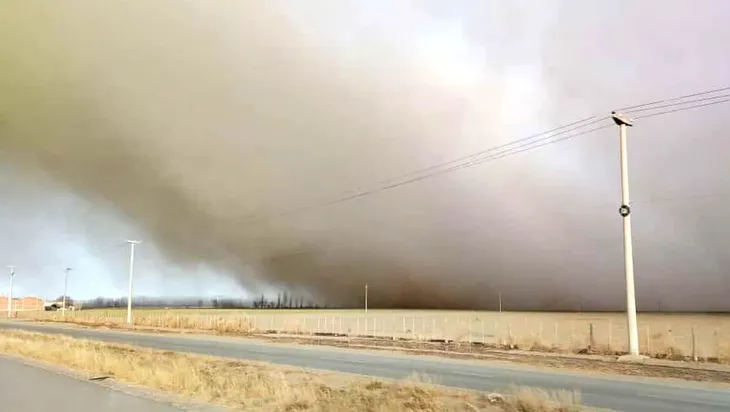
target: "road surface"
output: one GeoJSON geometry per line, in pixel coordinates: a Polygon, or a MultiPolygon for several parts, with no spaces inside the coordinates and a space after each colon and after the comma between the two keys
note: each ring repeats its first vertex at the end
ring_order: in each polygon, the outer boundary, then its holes
{"type": "Polygon", "coordinates": [[[170,405],[138,397],[96,384],[92,382],[80,380],[44,369],[28,365],[13,359],[0,357],[0,410],[4,411],[41,412],[71,412],[88,411],[123,412],[179,412],[183,410],[170,405]]]}
{"type": "Polygon", "coordinates": [[[63,325],[46,325],[18,322],[0,322],[0,328],[13,328],[48,333],[60,333],[74,337],[167,350],[260,361],[286,365],[388,378],[403,379],[416,372],[425,374],[441,385],[486,391],[505,389],[511,385],[531,386],[547,389],[580,390],[584,405],[627,412],[705,412],[730,411],[730,389],[716,385],[645,378],[620,377],[560,371],[545,371],[518,365],[509,365],[477,361],[463,361],[424,356],[403,355],[386,352],[373,352],[333,348],[268,343],[254,340],[224,337],[160,334],[84,329],[63,325]]]}

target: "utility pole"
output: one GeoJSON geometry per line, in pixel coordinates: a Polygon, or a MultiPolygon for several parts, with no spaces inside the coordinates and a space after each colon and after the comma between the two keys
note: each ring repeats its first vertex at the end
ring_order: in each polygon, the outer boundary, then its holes
{"type": "Polygon", "coordinates": [[[500,290],[499,295],[499,312],[501,315],[503,311],[502,300],[502,293],[500,290]]]}
{"type": "Polygon", "coordinates": [[[12,318],[12,298],[13,284],[13,280],[15,273],[15,266],[11,265],[6,266],[10,269],[10,285],[8,299],[8,305],[7,309],[8,313],[8,318],[12,318]]]}
{"type": "Polygon", "coordinates": [[[365,287],[365,316],[367,316],[368,312],[368,285],[366,282],[365,287]]]}
{"type": "Polygon", "coordinates": [[[126,240],[130,245],[130,256],[129,279],[128,291],[127,320],[127,324],[132,326],[132,305],[133,287],[134,265],[134,255],[135,245],[139,244],[141,241],[131,240],[126,240]]]}
{"type": "Polygon", "coordinates": [[[616,112],[612,112],[612,118],[619,127],[621,181],[622,203],[619,209],[619,212],[623,219],[623,239],[626,287],[627,314],[629,349],[627,360],[640,358],[639,351],[638,328],[636,309],[636,303],[634,279],[634,270],[631,226],[628,166],[627,151],[627,140],[626,136],[627,128],[633,126],[632,120],[616,112]]]}
{"type": "Polygon", "coordinates": [[[62,309],[63,311],[62,316],[65,317],[66,315],[66,311],[67,291],[69,272],[73,269],[71,268],[66,268],[65,270],[65,274],[64,291],[62,303],[62,309]]]}

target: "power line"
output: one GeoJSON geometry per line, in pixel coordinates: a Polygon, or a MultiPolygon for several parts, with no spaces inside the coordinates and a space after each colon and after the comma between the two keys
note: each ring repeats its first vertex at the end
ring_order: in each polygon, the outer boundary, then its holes
{"type": "MultiPolygon", "coordinates": [[[[506,157],[583,135],[606,128],[612,125],[602,126],[557,139],[555,137],[581,129],[609,118],[605,117],[598,118],[594,115],[550,130],[479,151],[474,153],[391,178],[377,182],[376,185],[384,185],[368,190],[364,190],[319,204],[299,207],[264,216],[253,217],[243,222],[251,222],[298,213],[315,208],[328,206],[345,202],[424,180],[506,157]],[[444,169],[439,169],[450,165],[454,165],[444,169]]],[[[625,110],[653,105],[729,90],[730,86],[698,93],[626,107],[618,110],[625,110]]],[[[711,103],[667,111],[639,117],[637,119],[646,118],[730,101],[730,99],[711,103]]],[[[679,103],[673,105],[690,104],[696,102],[716,99],[720,96],[679,103]]],[[[653,108],[649,110],[672,106],[668,105],[653,108]]]]}
{"type": "MultiPolygon", "coordinates": [[[[299,213],[316,208],[329,206],[361,198],[421,181],[434,177],[496,160],[541,147],[588,134],[611,126],[611,124],[598,127],[566,136],[556,139],[557,136],[584,128],[607,119],[609,117],[594,118],[597,116],[592,116],[533,135],[504,144],[485,149],[478,152],[378,182],[381,186],[361,191],[322,203],[302,206],[266,215],[253,216],[248,219],[244,219],[239,223],[249,223],[299,213]],[[445,169],[440,168],[454,164],[445,169]]],[[[627,107],[620,110],[641,107],[704,95],[730,89],[730,87],[686,95],[675,98],[646,103],[627,107]]],[[[724,100],[706,104],[667,111],[639,117],[645,118],[726,102],[724,100]]]]}
{"type": "MultiPolygon", "coordinates": [[[[592,132],[607,128],[612,126],[612,124],[601,126],[575,134],[543,142],[543,143],[535,145],[531,145],[520,150],[512,151],[521,147],[521,146],[509,149],[492,157],[483,159],[463,165],[465,167],[469,167],[510,156],[516,154],[531,150],[551,144],[557,143],[566,140],[585,135],[592,132]]],[[[531,143],[539,143],[539,141],[531,143]]],[[[605,120],[605,118],[600,119],[601,120],[605,120]]]]}
{"type": "Polygon", "coordinates": [[[635,120],[649,118],[662,115],[693,109],[725,103],[730,102],[730,98],[723,100],[699,105],[695,105],[690,107],[678,108],[673,110],[669,110],[661,112],[649,114],[647,115],[636,117],[635,120]]]}
{"type": "MultiPolygon", "coordinates": [[[[510,147],[498,153],[469,161],[452,167],[410,179],[394,184],[379,188],[385,190],[444,174],[471,167],[484,163],[527,151],[540,147],[576,137],[611,126],[611,125],[596,128],[579,133],[552,140],[550,140],[561,133],[544,137],[535,141],[523,143],[514,147],[510,147]],[[541,144],[534,144],[542,142],[541,144]]],[[[493,148],[487,151],[497,150],[501,146],[493,148]]],[[[597,121],[605,120],[606,118],[597,119],[597,121]]],[[[585,125],[596,123],[592,122],[585,125]]],[[[377,188],[373,190],[379,191],[377,188]]]]}
{"type": "Polygon", "coordinates": [[[449,173],[500,159],[506,157],[531,150],[551,144],[577,137],[612,126],[611,124],[599,127],[557,139],[546,141],[542,141],[548,139],[542,139],[536,142],[532,142],[528,145],[524,144],[513,148],[508,149],[490,156],[468,162],[429,174],[408,180],[392,185],[384,187],[377,191],[387,190],[393,188],[412,183],[439,175],[449,173]]]}
{"type": "MultiPolygon", "coordinates": [[[[517,149],[524,149],[514,153],[514,155],[530,149],[525,147],[539,143],[535,148],[544,146],[544,142],[566,133],[570,133],[608,119],[607,116],[595,119],[596,116],[591,116],[546,131],[482,150],[478,152],[391,178],[375,183],[375,185],[384,185],[371,189],[361,191],[322,203],[298,207],[263,216],[254,216],[239,223],[247,223],[299,213],[319,207],[323,207],[345,202],[387,190],[424,180],[428,178],[474,166],[489,161],[492,157],[502,158],[507,156],[510,151],[517,149]],[[442,170],[438,169],[458,162],[458,164],[442,170]],[[420,175],[404,180],[404,179],[415,175],[420,175]]],[[[601,128],[597,128],[575,135],[570,135],[566,138],[573,138],[601,128]]],[[[555,141],[567,140],[562,138],[555,141]]]]}
{"type": "MultiPolygon", "coordinates": [[[[440,175],[471,167],[541,147],[577,137],[612,126],[612,124],[606,125],[556,139],[554,137],[603,121],[609,117],[595,118],[597,116],[591,116],[575,122],[501,145],[486,149],[476,153],[393,178],[382,182],[383,183],[418,174],[431,171],[440,167],[475,157],[477,158],[451,167],[395,183],[364,191],[327,202],[323,206],[345,202],[427,179],[440,175]],[[548,134],[571,126],[576,126],[551,135],[548,134]],[[496,154],[478,158],[482,154],[496,152],[496,154]],[[596,119],[584,124],[580,124],[592,119],[596,119]],[[547,135],[539,139],[537,137],[547,135]],[[500,148],[505,151],[499,152],[500,148]]],[[[722,88],[687,95],[628,107],[621,110],[641,107],[704,95],[726,90],[730,90],[730,86],[722,88]]],[[[728,102],[730,98],[723,100],[665,111],[637,117],[636,119],[641,119],[728,102]]],[[[694,103],[726,97],[730,97],[730,94],[664,105],[636,111],[651,110],[694,103]]]]}
{"type": "Polygon", "coordinates": [[[666,103],[670,102],[684,99],[694,97],[715,93],[723,91],[730,90],[730,86],[725,87],[692,94],[661,100],[635,105],[621,108],[616,111],[629,111],[632,109],[639,108],[652,105],[666,103]]]}
{"type": "MultiPolygon", "coordinates": [[[[556,139],[557,136],[584,128],[592,124],[599,123],[609,117],[603,117],[596,119],[595,115],[534,135],[496,146],[465,156],[379,182],[383,186],[341,197],[319,205],[306,206],[278,213],[279,216],[291,214],[321,206],[326,206],[341,203],[424,180],[440,175],[453,172],[513,155],[580,136],[612,126],[606,125],[556,139]],[[445,169],[438,169],[453,164],[454,165],[445,169]],[[404,180],[400,180],[415,175],[417,176],[404,180]]],[[[730,90],[730,86],[686,95],[678,97],[630,106],[619,110],[625,110],[678,101],[684,99],[730,90]]],[[[723,100],[636,117],[640,119],[723,103],[730,100],[730,98],[723,100]]],[[[730,97],[728,94],[649,108],[635,111],[652,110],[680,105],[689,104],[726,97],[730,97]]]]}
{"type": "Polygon", "coordinates": [[[725,94],[723,95],[713,96],[700,99],[691,100],[674,103],[667,104],[639,109],[635,110],[630,110],[624,113],[634,113],[654,110],[671,107],[685,105],[694,103],[698,103],[725,98],[730,98],[730,94],[725,94]]]}
{"type": "Polygon", "coordinates": [[[595,119],[595,115],[580,120],[539,133],[486,149],[442,163],[434,165],[418,170],[406,173],[399,176],[381,181],[375,184],[383,184],[405,178],[417,174],[427,172],[445,166],[495,151],[516,144],[528,141],[548,134],[555,133],[553,136],[560,135],[595,123],[606,118],[602,118],[585,124],[580,124],[590,120],[595,119]],[[554,133],[560,130],[568,128],[560,132],[554,133]]]}
{"type": "MultiPolygon", "coordinates": [[[[612,126],[612,124],[610,124],[555,139],[551,136],[546,137],[534,142],[527,142],[492,155],[453,166],[447,169],[437,170],[427,174],[415,177],[402,181],[359,192],[354,194],[335,199],[322,204],[314,205],[280,213],[278,216],[286,215],[318,207],[330,206],[336,204],[342,203],[386,191],[441,175],[454,172],[460,170],[528,151],[541,147],[577,137],[612,126]]],[[[608,118],[600,118],[599,120],[605,120],[608,118]]]]}
{"type": "MultiPolygon", "coordinates": [[[[393,178],[380,182],[389,184],[367,190],[363,190],[359,192],[319,204],[300,207],[280,212],[275,214],[251,219],[254,221],[293,214],[316,208],[329,206],[361,198],[421,181],[434,177],[493,161],[577,137],[613,126],[610,124],[590,129],[556,139],[555,137],[603,121],[609,117],[596,118],[592,116],[587,118],[558,127],[545,132],[486,149],[476,153],[393,178]],[[438,170],[439,168],[466,159],[472,159],[447,168],[438,170]],[[548,133],[566,128],[575,125],[579,125],[553,134],[548,133]],[[399,179],[413,175],[417,176],[404,180],[399,179]],[[580,124],[590,119],[594,120],[584,124],[580,124]],[[488,154],[480,158],[480,154],[488,154]]],[[[670,110],[638,117],[635,119],[641,119],[728,102],[730,98],[724,100],[670,110]]],[[[727,88],[692,94],[659,102],[671,101],[689,97],[703,95],[723,90],[730,90],[730,86],[727,88]]],[[[653,102],[630,107],[637,107],[646,106],[657,102],[653,102]]]]}

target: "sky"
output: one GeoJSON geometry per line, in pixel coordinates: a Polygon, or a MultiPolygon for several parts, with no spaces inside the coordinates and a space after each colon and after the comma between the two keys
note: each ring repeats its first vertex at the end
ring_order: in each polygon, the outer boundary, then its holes
{"type": "MultiPolygon", "coordinates": [[[[730,7],[721,2],[653,1],[380,1],[200,1],[98,2],[75,1],[3,3],[0,8],[0,183],[5,200],[0,207],[4,237],[0,242],[0,262],[17,265],[16,293],[49,296],[62,294],[64,267],[73,267],[68,294],[78,299],[126,294],[129,238],[142,240],[136,258],[135,293],[148,296],[246,296],[286,289],[331,304],[358,305],[367,282],[373,306],[495,308],[499,293],[514,309],[621,309],[625,306],[620,203],[617,127],[608,127],[577,138],[343,202],[330,201],[390,182],[392,178],[592,116],[605,117],[614,109],[730,85],[730,51],[725,45],[730,7]]],[[[729,105],[717,105],[640,120],[628,131],[638,309],[730,310],[727,248],[730,242],[726,204],[730,192],[726,159],[729,105]]]]}

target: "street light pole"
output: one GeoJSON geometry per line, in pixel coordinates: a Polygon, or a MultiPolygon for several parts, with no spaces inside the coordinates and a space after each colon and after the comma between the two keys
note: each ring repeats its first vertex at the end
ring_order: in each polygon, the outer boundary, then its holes
{"type": "Polygon", "coordinates": [[[13,280],[15,273],[15,266],[11,265],[6,266],[10,269],[10,283],[9,287],[8,304],[7,308],[8,314],[8,318],[12,318],[12,298],[13,284],[13,280]]]}
{"type": "Polygon", "coordinates": [[[130,258],[129,277],[128,294],[127,317],[127,324],[130,325],[132,324],[132,305],[133,287],[134,265],[134,255],[135,245],[140,243],[140,241],[130,240],[126,240],[130,245],[130,258]]]}
{"type": "Polygon", "coordinates": [[[639,357],[638,324],[637,319],[635,289],[631,224],[628,168],[627,149],[627,140],[626,135],[627,127],[633,126],[632,120],[616,112],[612,112],[612,118],[619,127],[620,148],[621,185],[622,199],[622,203],[619,209],[620,214],[623,218],[623,239],[626,287],[627,315],[629,348],[628,356],[634,358],[639,357]]]}
{"type": "Polygon", "coordinates": [[[65,317],[66,315],[66,311],[67,291],[69,272],[73,269],[71,268],[66,268],[65,270],[65,274],[64,291],[62,303],[62,309],[63,311],[62,316],[65,317]]]}

